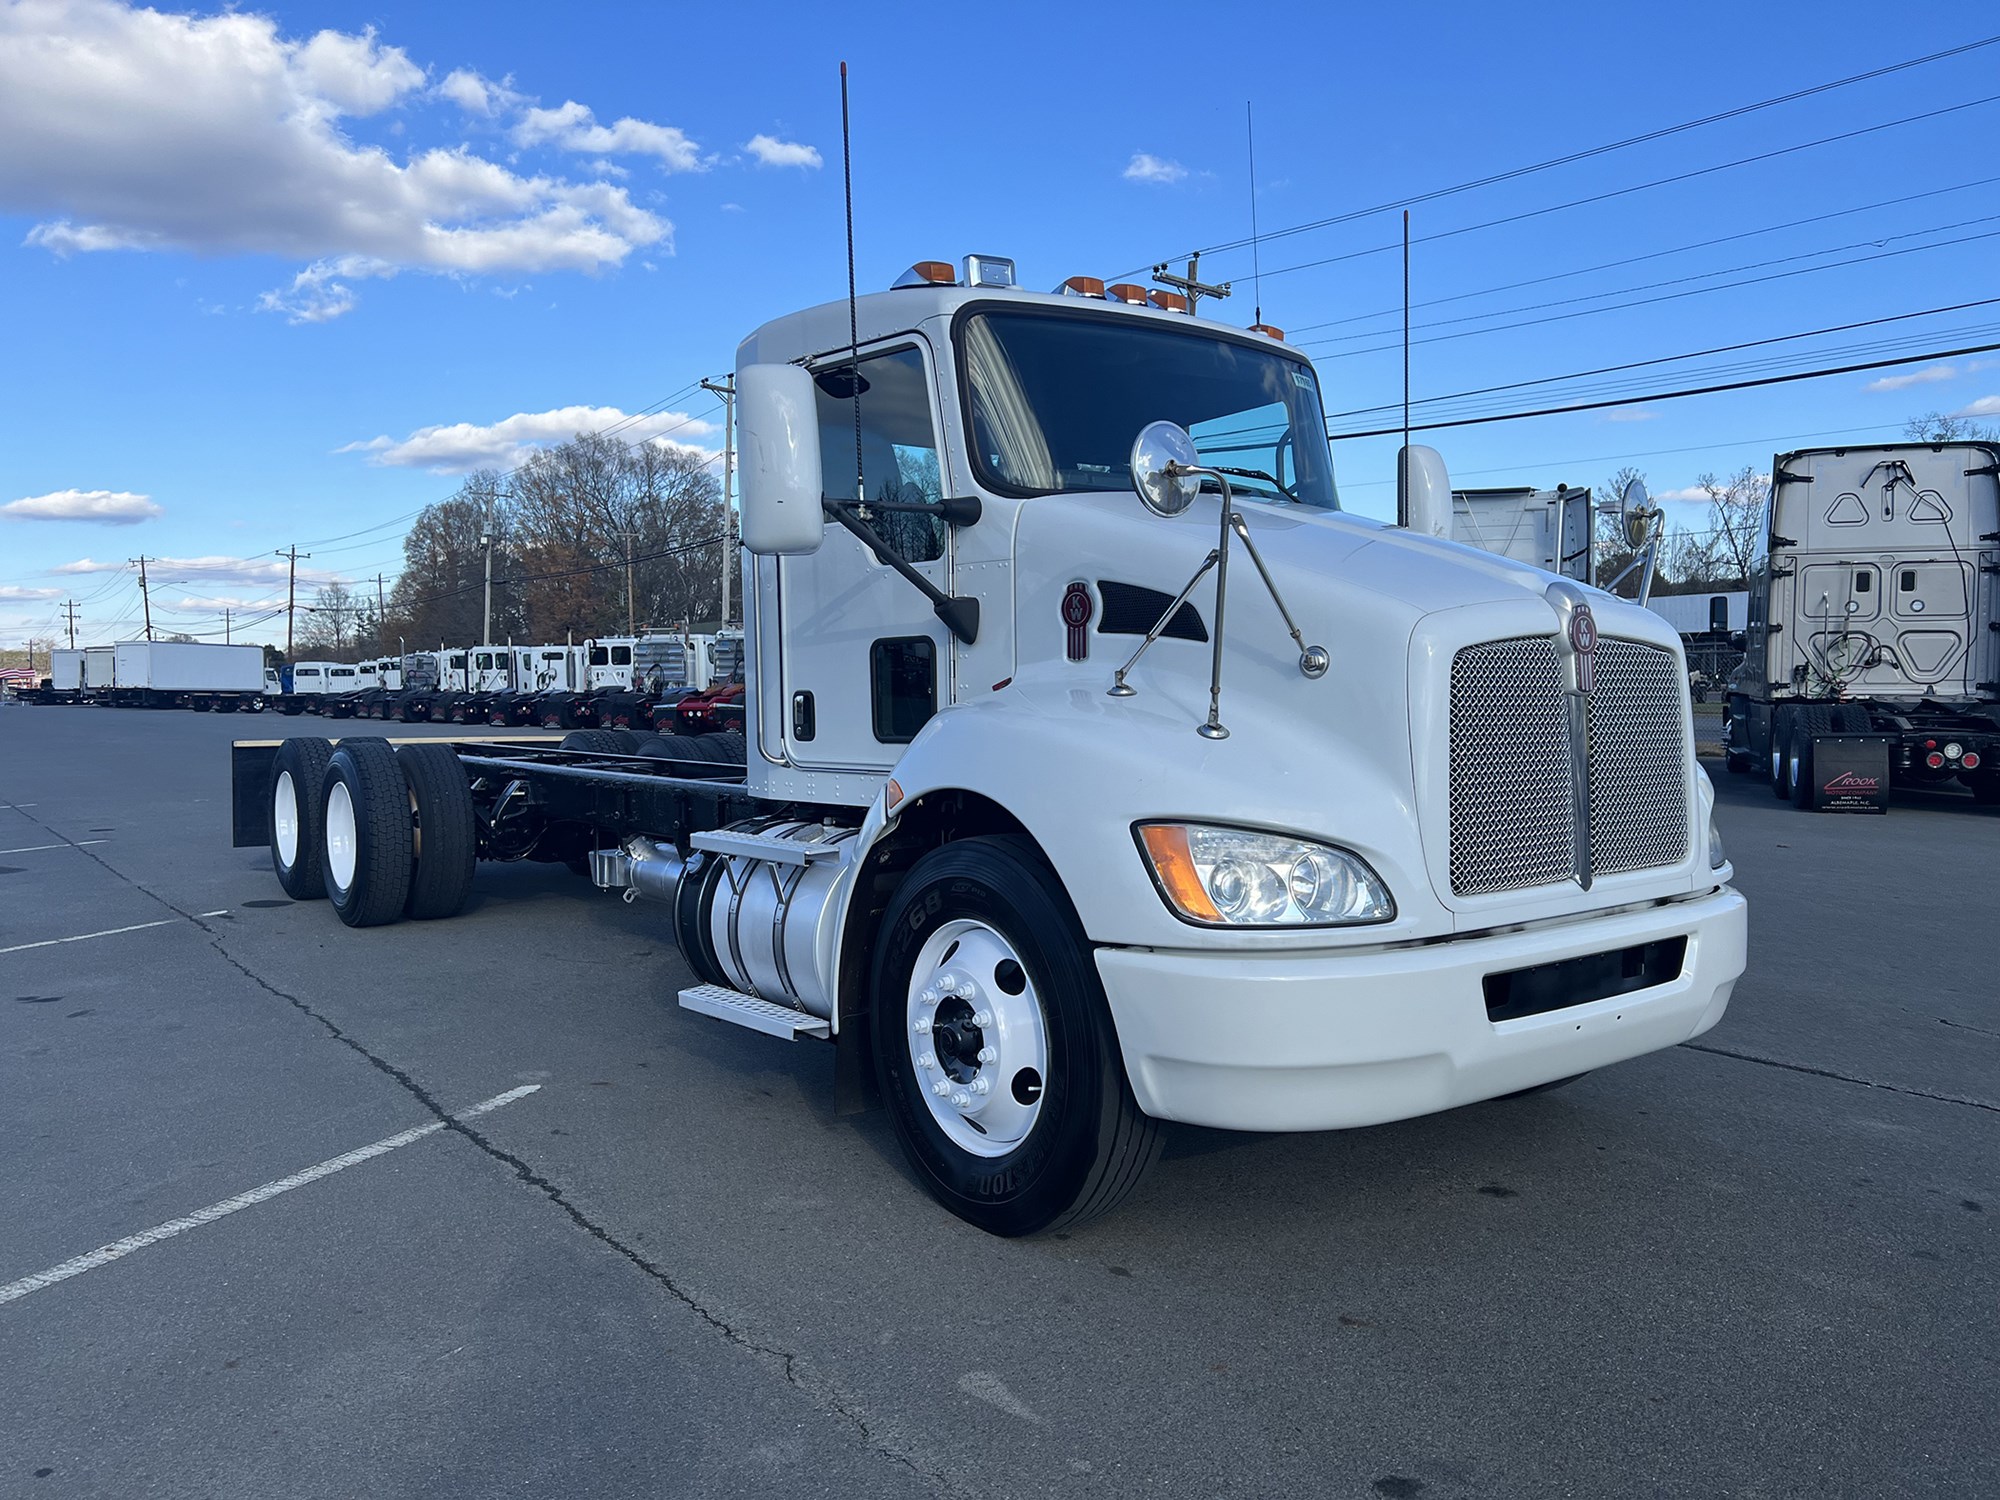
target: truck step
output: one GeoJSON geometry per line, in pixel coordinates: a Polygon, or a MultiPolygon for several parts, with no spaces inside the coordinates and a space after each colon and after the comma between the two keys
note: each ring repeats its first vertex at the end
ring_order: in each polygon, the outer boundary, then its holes
{"type": "Polygon", "coordinates": [[[752,832],[722,830],[695,832],[689,840],[694,848],[733,856],[746,857],[783,865],[803,866],[826,859],[838,859],[843,846],[832,843],[813,843],[752,832]]]}
{"type": "Polygon", "coordinates": [[[766,1001],[749,994],[719,985],[703,984],[682,990],[679,994],[680,1007],[787,1040],[795,1040],[802,1036],[825,1038],[830,1035],[830,1023],[825,1019],[766,1001]]]}

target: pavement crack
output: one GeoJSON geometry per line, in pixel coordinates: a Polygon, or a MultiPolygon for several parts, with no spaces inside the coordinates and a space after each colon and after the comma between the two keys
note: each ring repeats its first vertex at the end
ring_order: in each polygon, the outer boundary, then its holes
{"type": "Polygon", "coordinates": [[[1953,1029],[1960,1030],[1991,1037],[2000,1038],[2000,1031],[1995,1031],[1987,1028],[1969,1025],[1943,1018],[1938,1018],[1940,1024],[1953,1029]]]}
{"type": "Polygon", "coordinates": [[[1942,1102],[1994,1113],[2000,1113],[2000,1105],[1966,1097],[1911,1088],[1834,1071],[1689,1041],[1680,1045],[1686,1049],[1822,1078],[1844,1082],[1937,1102],[1942,1102]]]}
{"type": "Polygon", "coordinates": [[[775,1371],[817,1409],[855,1428],[873,1455],[907,1470],[938,1494],[961,1500],[974,1494],[941,1466],[893,1439],[862,1404],[821,1375],[805,1356],[755,1337],[705,1304],[667,1271],[582,1211],[557,1184],[462,1120],[454,1117],[410,1072],[376,1053],[312,1005],[272,983],[229,951],[214,927],[25,811],[21,813],[52,836],[70,844],[113,876],[203,930],[217,954],[253,984],[297,1010],[404,1090],[446,1128],[513,1172],[519,1181],[539,1192],[578,1228],[639,1270],[726,1341],[775,1371]]]}

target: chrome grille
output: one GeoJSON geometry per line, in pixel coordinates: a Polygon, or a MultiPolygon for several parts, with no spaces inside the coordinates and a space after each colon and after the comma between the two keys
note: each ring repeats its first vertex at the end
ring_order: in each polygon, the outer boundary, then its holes
{"type": "MultiPolygon", "coordinates": [[[[1575,821],[1566,712],[1559,659],[1553,638],[1535,637],[1490,642],[1460,650],[1453,658],[1450,715],[1450,857],[1452,890],[1460,896],[1521,889],[1573,878],[1575,821]]],[[[1671,653],[1629,641],[1605,639],[1598,645],[1590,720],[1591,866],[1599,874],[1678,864],[1687,853],[1686,733],[1677,664],[1671,653]]]]}
{"type": "Polygon", "coordinates": [[[1676,864],[1686,857],[1688,840],[1685,717],[1680,704],[1681,683],[1675,659],[1666,652],[1629,641],[1605,639],[1596,652],[1590,755],[1592,864],[1597,873],[1613,873],[1676,864]]]}
{"type": "Polygon", "coordinates": [[[1525,638],[1499,641],[1463,649],[1453,658],[1450,715],[1451,880],[1454,893],[1466,895],[1522,888],[1569,878],[1573,868],[1573,816],[1568,741],[1557,652],[1552,638],[1525,638]]]}

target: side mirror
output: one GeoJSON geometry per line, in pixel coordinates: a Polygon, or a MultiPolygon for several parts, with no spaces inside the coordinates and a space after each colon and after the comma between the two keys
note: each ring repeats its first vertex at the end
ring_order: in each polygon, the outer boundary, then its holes
{"type": "Polygon", "coordinates": [[[799,366],[759,364],[741,368],[737,380],[740,428],[741,542],[745,549],[755,555],[798,555],[814,553],[823,542],[822,477],[815,389],[811,375],[799,366]]]}
{"type": "Polygon", "coordinates": [[[1399,461],[1400,523],[1415,533],[1444,538],[1450,537],[1452,501],[1449,477],[1443,458],[1435,449],[1418,445],[1402,448],[1399,461]]]}
{"type": "Polygon", "coordinates": [[[1144,427],[1136,439],[1129,459],[1134,488],[1148,509],[1165,518],[1181,514],[1192,504],[1200,488],[1201,476],[1183,473],[1167,474],[1168,465],[1198,465],[1201,459],[1191,436],[1181,426],[1158,420],[1144,427]]]}
{"type": "Polygon", "coordinates": [[[1711,596],[1709,603],[1709,629],[1712,634],[1726,636],[1729,632],[1729,602],[1726,596],[1711,596]]]}
{"type": "Polygon", "coordinates": [[[1731,649],[1741,651],[1747,649],[1747,638],[1745,633],[1737,632],[1730,635],[1729,644],[1731,649]]]}

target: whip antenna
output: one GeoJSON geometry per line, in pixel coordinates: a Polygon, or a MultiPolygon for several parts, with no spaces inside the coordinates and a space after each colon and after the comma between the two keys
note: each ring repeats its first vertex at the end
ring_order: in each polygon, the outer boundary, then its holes
{"type": "Polygon", "coordinates": [[[1253,301],[1255,305],[1254,323],[1262,326],[1261,297],[1261,276],[1254,148],[1254,115],[1251,101],[1246,101],[1246,132],[1248,147],[1250,205],[1252,225],[1251,246],[1253,254],[1253,301]]]}
{"type": "Polygon", "coordinates": [[[856,470],[856,499],[866,516],[866,502],[860,398],[861,380],[858,365],[858,324],[853,221],[848,72],[844,59],[840,65],[843,162],[850,331],[850,366],[848,371],[853,403],[856,470]]]}

